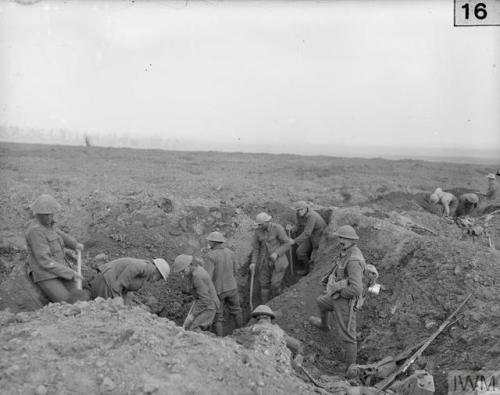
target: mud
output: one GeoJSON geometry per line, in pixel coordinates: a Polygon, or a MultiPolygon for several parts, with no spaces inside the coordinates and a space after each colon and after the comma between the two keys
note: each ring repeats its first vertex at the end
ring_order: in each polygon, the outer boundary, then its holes
{"type": "MultiPolygon", "coordinates": [[[[394,354],[430,334],[470,291],[473,297],[459,320],[430,347],[420,363],[436,375],[439,392],[445,391],[445,373],[452,369],[495,368],[499,361],[498,336],[499,312],[494,301],[498,299],[498,253],[493,248],[500,248],[500,202],[482,202],[471,218],[486,231],[478,237],[472,237],[455,223],[442,217],[439,207],[429,204],[428,195],[438,186],[457,193],[485,189],[484,174],[491,172],[489,167],[410,161],[395,161],[292,156],[148,151],[96,148],[5,145],[1,147],[0,210],[2,217],[0,251],[0,310],[9,309],[10,314],[35,310],[29,317],[33,324],[46,318],[40,311],[50,312],[49,306],[39,311],[38,295],[26,279],[24,269],[27,254],[23,232],[30,218],[28,205],[39,193],[52,193],[64,207],[57,219],[61,227],[84,243],[84,287],[94,277],[96,266],[108,260],[126,256],[155,258],[161,256],[171,263],[177,254],[186,253],[204,256],[206,235],[217,229],[229,238],[227,246],[236,252],[241,269],[237,278],[245,316],[250,313],[248,271],[246,267],[251,247],[253,218],[261,211],[268,211],[279,224],[293,223],[295,214],[290,205],[295,200],[309,200],[330,224],[319,251],[319,261],[312,273],[303,278],[287,273],[285,283],[288,289],[270,304],[278,313],[278,323],[290,334],[306,343],[305,366],[318,378],[343,373],[342,352],[335,342],[334,334],[319,333],[307,323],[307,317],[316,311],[315,299],[321,291],[318,285],[319,278],[328,268],[331,256],[335,253],[335,241],[328,236],[340,224],[354,225],[361,236],[360,246],[368,261],[379,268],[384,289],[380,295],[369,300],[359,315],[358,335],[360,347],[359,362],[370,362],[394,354]]],[[[191,302],[191,296],[184,293],[182,281],[173,274],[166,282],[147,285],[131,299],[154,315],[144,320],[182,323],[191,302]]],[[[225,331],[232,332],[232,322],[227,315],[225,331]]],[[[141,379],[137,376],[134,385],[138,390],[141,379]]]]}

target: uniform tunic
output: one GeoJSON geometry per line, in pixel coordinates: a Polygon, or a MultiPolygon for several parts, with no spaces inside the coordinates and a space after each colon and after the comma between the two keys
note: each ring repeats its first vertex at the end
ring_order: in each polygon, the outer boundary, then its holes
{"type": "Polygon", "coordinates": [[[195,297],[195,301],[191,313],[194,319],[187,329],[193,330],[199,328],[204,329],[212,324],[217,310],[221,306],[215,288],[209,275],[203,267],[199,266],[194,266],[193,270],[188,276],[189,284],[195,297]]]}
{"type": "Polygon", "coordinates": [[[33,221],[28,227],[25,234],[29,255],[28,262],[33,281],[36,283],[47,280],[59,278],[67,280],[71,280],[75,273],[66,263],[64,251],[65,247],[76,249],[77,244],[76,240],[54,226],[48,227],[41,224],[37,221],[33,221]]]}
{"type": "Polygon", "coordinates": [[[217,245],[207,253],[205,260],[205,268],[213,283],[220,302],[220,307],[217,311],[216,318],[217,322],[223,322],[223,304],[227,305],[230,312],[233,316],[240,314],[241,310],[237,285],[235,277],[237,268],[236,257],[233,251],[220,245],[217,245]]]}
{"type": "Polygon", "coordinates": [[[356,314],[353,310],[353,306],[357,298],[363,295],[363,272],[366,265],[363,255],[356,245],[352,245],[341,252],[335,263],[330,273],[324,279],[334,276],[336,281],[347,280],[347,286],[340,290],[338,297],[334,295],[322,295],[317,300],[321,311],[332,311],[334,318],[334,325],[338,335],[342,341],[349,343],[356,343],[356,314]],[[351,314],[350,323],[348,319],[351,314]]]}
{"type": "Polygon", "coordinates": [[[151,264],[148,260],[126,257],[111,261],[99,267],[100,273],[92,284],[92,295],[94,298],[99,296],[105,298],[123,297],[127,292],[139,290],[148,279],[151,274],[151,264]]]}
{"type": "Polygon", "coordinates": [[[297,258],[301,261],[307,261],[309,252],[312,250],[311,260],[314,260],[316,251],[318,249],[321,237],[326,224],[320,214],[313,210],[309,209],[304,216],[300,216],[298,212],[296,213],[297,223],[297,229],[302,231],[295,239],[295,241],[298,245],[297,252],[297,258]]]}
{"type": "Polygon", "coordinates": [[[291,241],[288,237],[284,229],[281,225],[273,223],[269,223],[269,228],[266,230],[260,228],[256,229],[253,237],[251,263],[256,265],[257,270],[259,273],[259,280],[262,290],[268,290],[275,287],[279,287],[284,276],[287,267],[289,263],[285,253],[290,249],[291,241]],[[274,263],[269,257],[275,252],[278,257],[274,263]]]}

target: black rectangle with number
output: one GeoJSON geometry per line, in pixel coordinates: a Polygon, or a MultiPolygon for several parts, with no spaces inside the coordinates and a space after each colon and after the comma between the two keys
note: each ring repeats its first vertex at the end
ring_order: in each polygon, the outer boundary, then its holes
{"type": "Polygon", "coordinates": [[[454,0],[454,26],[500,26],[500,0],[478,0],[474,1],[470,0],[454,0]]]}

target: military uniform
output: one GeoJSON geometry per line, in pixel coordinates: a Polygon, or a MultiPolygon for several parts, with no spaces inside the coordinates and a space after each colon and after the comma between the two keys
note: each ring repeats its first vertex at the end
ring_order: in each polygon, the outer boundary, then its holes
{"type": "Polygon", "coordinates": [[[76,249],[77,243],[75,239],[54,226],[44,226],[35,220],[28,227],[25,233],[29,255],[28,261],[29,269],[29,275],[34,283],[41,289],[51,302],[73,302],[80,299],[86,299],[85,295],[77,289],[75,281],[73,281],[75,271],[70,268],[65,259],[64,247],[76,249]]]}
{"type": "Polygon", "coordinates": [[[444,192],[441,188],[437,188],[431,196],[434,196],[439,204],[443,206],[445,215],[448,216],[454,217],[456,213],[456,210],[458,206],[458,199],[452,194],[448,192],[444,192]]]}
{"type": "Polygon", "coordinates": [[[269,222],[269,228],[265,230],[261,228],[256,229],[253,238],[252,246],[251,263],[256,265],[256,270],[259,274],[259,280],[261,292],[262,303],[266,303],[269,299],[272,291],[274,297],[280,293],[281,284],[287,267],[289,263],[286,254],[291,245],[291,241],[286,234],[285,230],[281,225],[269,222]],[[274,263],[270,258],[273,253],[277,253],[277,258],[274,263]]]}
{"type": "Polygon", "coordinates": [[[492,200],[496,199],[497,193],[497,187],[498,185],[496,180],[494,179],[489,179],[488,182],[488,190],[486,194],[486,198],[490,200],[492,200]]]}
{"type": "Polygon", "coordinates": [[[356,318],[355,305],[359,297],[362,297],[363,291],[363,274],[366,264],[363,256],[359,248],[354,244],[346,249],[341,251],[331,271],[323,278],[322,282],[325,286],[328,281],[340,282],[344,281],[345,285],[338,291],[332,295],[327,293],[317,298],[317,302],[322,316],[322,322],[328,323],[328,313],[332,311],[334,319],[334,326],[339,338],[344,344],[346,352],[346,361],[348,366],[355,362],[357,353],[356,332],[356,318]]]}
{"type": "Polygon", "coordinates": [[[458,205],[456,211],[456,217],[469,215],[478,205],[479,199],[477,195],[472,193],[461,194],[458,200],[458,205]]]}
{"type": "Polygon", "coordinates": [[[195,301],[191,311],[192,321],[185,328],[193,330],[200,328],[205,329],[207,328],[213,323],[215,315],[220,306],[220,303],[215,288],[209,275],[205,269],[200,266],[194,266],[192,270],[188,275],[189,286],[190,286],[195,297],[195,301]]]}
{"type": "Polygon", "coordinates": [[[235,277],[237,268],[235,253],[221,245],[217,245],[207,253],[204,266],[213,283],[220,302],[220,306],[215,317],[216,331],[222,336],[222,324],[224,313],[223,305],[226,304],[234,319],[236,328],[242,327],[242,313],[240,305],[239,296],[235,277]]]}
{"type": "Polygon", "coordinates": [[[296,213],[297,223],[296,229],[302,232],[294,239],[298,246],[296,251],[297,259],[305,264],[308,262],[310,253],[311,261],[314,261],[323,231],[326,226],[326,223],[319,213],[309,208],[304,216],[299,215],[299,212],[296,213]]]}
{"type": "Polygon", "coordinates": [[[91,285],[91,293],[93,298],[100,297],[107,298],[124,297],[127,292],[140,290],[146,280],[147,282],[152,274],[153,262],[146,260],[126,257],[117,259],[109,262],[103,265],[99,268],[100,273],[94,280],[91,285]]]}

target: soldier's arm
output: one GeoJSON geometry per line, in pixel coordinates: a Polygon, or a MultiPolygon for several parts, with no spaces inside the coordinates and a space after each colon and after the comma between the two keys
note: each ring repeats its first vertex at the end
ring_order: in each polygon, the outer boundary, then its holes
{"type": "Polygon", "coordinates": [[[256,233],[254,233],[252,243],[252,249],[251,260],[251,264],[256,264],[258,259],[259,254],[260,256],[261,244],[256,233]]]}
{"type": "Polygon", "coordinates": [[[55,228],[56,233],[61,236],[62,240],[63,238],[64,246],[71,249],[76,250],[77,242],[75,238],[64,232],[58,228],[55,228]]]}
{"type": "Polygon", "coordinates": [[[295,238],[295,242],[297,243],[301,243],[302,242],[311,236],[313,232],[315,223],[315,219],[313,215],[308,215],[306,224],[303,231],[300,235],[295,238]]]}
{"type": "Polygon", "coordinates": [[[144,265],[133,264],[129,264],[120,274],[116,280],[111,284],[111,286],[114,296],[122,296],[129,288],[130,284],[135,278],[145,276],[146,274],[146,269],[144,265]]]}
{"type": "Polygon", "coordinates": [[[348,274],[348,285],[339,292],[341,296],[348,299],[356,297],[361,296],[363,291],[363,285],[362,281],[363,273],[363,266],[359,260],[350,260],[347,265],[346,269],[348,274]]]}
{"type": "Polygon", "coordinates": [[[76,272],[71,269],[64,264],[56,261],[53,257],[45,234],[39,229],[34,228],[27,235],[27,241],[36,260],[41,267],[59,277],[69,280],[73,279],[76,272]]]}
{"type": "Polygon", "coordinates": [[[274,251],[278,256],[279,257],[283,255],[290,249],[291,245],[291,240],[287,235],[284,229],[279,223],[276,227],[277,231],[277,237],[280,243],[280,246],[274,251]]]}
{"type": "Polygon", "coordinates": [[[203,266],[209,275],[212,280],[213,278],[215,266],[215,262],[213,258],[209,252],[204,258],[204,264],[203,266]]]}

